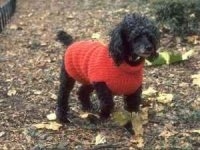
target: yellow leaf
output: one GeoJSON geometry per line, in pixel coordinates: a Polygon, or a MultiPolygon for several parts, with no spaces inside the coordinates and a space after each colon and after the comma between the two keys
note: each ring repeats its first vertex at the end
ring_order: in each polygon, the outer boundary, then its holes
{"type": "Polygon", "coordinates": [[[143,121],[141,115],[137,113],[132,113],[132,117],[131,121],[133,126],[133,129],[135,133],[135,135],[143,135],[144,130],[143,129],[143,121]]]}
{"type": "Polygon", "coordinates": [[[49,114],[46,116],[48,120],[52,121],[55,120],[56,120],[56,114],[54,113],[50,113],[52,114],[49,114]]]}
{"type": "Polygon", "coordinates": [[[12,96],[16,95],[17,91],[14,89],[12,89],[8,91],[7,94],[8,96],[12,96]]]}
{"type": "Polygon", "coordinates": [[[59,129],[62,125],[56,122],[49,122],[51,123],[47,124],[45,128],[48,129],[55,130],[59,130],[59,129]]]}
{"type": "Polygon", "coordinates": [[[46,129],[55,130],[59,130],[59,129],[62,125],[56,122],[52,122],[48,123],[44,123],[34,124],[35,125],[32,125],[38,129],[46,129]]]}
{"type": "Polygon", "coordinates": [[[122,111],[114,112],[113,117],[114,121],[120,125],[120,126],[124,126],[127,122],[131,120],[131,113],[128,112],[124,110],[122,111]]]}
{"type": "Polygon", "coordinates": [[[193,57],[194,51],[195,50],[190,50],[188,51],[182,55],[182,59],[184,60],[188,60],[192,55],[193,57]]]}
{"type": "Polygon", "coordinates": [[[45,128],[46,124],[42,123],[38,123],[40,124],[34,124],[33,126],[37,128],[37,129],[41,129],[45,128]]]}
{"type": "Polygon", "coordinates": [[[99,34],[101,33],[93,33],[92,35],[92,39],[99,39],[101,35],[99,34]]]}
{"type": "Polygon", "coordinates": [[[196,133],[200,134],[200,129],[193,129],[195,130],[191,130],[190,133],[196,133]]]}
{"type": "Polygon", "coordinates": [[[157,97],[157,101],[164,104],[170,103],[173,99],[173,95],[171,94],[163,93],[159,93],[159,96],[157,97]]]}
{"type": "Polygon", "coordinates": [[[192,84],[194,85],[198,85],[200,88],[200,73],[196,74],[191,76],[191,77],[193,80],[192,84]]]}
{"type": "Polygon", "coordinates": [[[96,136],[95,141],[95,145],[97,145],[101,144],[106,143],[106,138],[104,134],[100,133],[96,136]]]}
{"type": "Polygon", "coordinates": [[[146,96],[151,96],[157,93],[157,92],[154,88],[150,87],[148,89],[143,91],[142,94],[146,96]]]}

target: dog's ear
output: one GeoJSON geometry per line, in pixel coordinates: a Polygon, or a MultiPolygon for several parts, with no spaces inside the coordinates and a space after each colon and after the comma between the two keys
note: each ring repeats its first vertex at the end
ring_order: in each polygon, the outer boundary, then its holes
{"type": "Polygon", "coordinates": [[[114,61],[117,66],[119,66],[122,62],[124,58],[124,48],[123,43],[122,32],[122,28],[120,24],[110,33],[111,38],[109,46],[109,52],[114,61]]]}

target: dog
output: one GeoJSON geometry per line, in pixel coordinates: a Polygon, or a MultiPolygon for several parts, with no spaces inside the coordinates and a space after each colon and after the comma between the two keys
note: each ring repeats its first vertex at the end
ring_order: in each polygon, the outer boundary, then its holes
{"type": "Polygon", "coordinates": [[[113,95],[124,95],[124,108],[130,112],[138,112],[142,101],[141,96],[142,90],[143,68],[145,59],[152,59],[158,55],[157,50],[159,46],[160,38],[159,31],[154,22],[145,16],[135,13],[131,14],[127,14],[119,24],[112,30],[110,35],[111,37],[108,45],[104,45],[96,41],[84,41],[74,42],[72,36],[63,31],[59,31],[57,34],[57,39],[67,47],[63,60],[60,76],[60,84],[58,97],[56,111],[57,118],[59,121],[64,123],[69,122],[67,113],[69,109],[68,102],[70,93],[73,88],[76,80],[82,84],[79,89],[78,93],[78,97],[82,105],[82,110],[91,110],[92,106],[90,99],[90,95],[94,89],[100,102],[100,110],[99,114],[101,121],[109,118],[114,106],[113,95]]]}

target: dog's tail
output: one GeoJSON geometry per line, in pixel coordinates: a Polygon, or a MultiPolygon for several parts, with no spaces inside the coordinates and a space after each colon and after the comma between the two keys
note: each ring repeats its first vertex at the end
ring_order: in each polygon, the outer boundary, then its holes
{"type": "Polygon", "coordinates": [[[62,31],[58,31],[57,35],[56,40],[60,42],[65,46],[69,46],[73,41],[73,40],[72,36],[67,33],[66,32],[61,30],[62,31]]]}

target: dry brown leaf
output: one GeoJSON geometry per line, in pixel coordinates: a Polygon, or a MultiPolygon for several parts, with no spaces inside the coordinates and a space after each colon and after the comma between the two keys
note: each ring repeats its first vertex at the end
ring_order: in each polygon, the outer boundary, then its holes
{"type": "Polygon", "coordinates": [[[135,143],[138,148],[143,148],[144,146],[144,139],[140,136],[134,136],[132,140],[131,141],[134,145],[135,143]]]}
{"type": "Polygon", "coordinates": [[[62,125],[56,122],[51,122],[47,123],[43,123],[33,124],[35,125],[32,125],[38,129],[45,129],[56,130],[54,131],[58,130],[59,130],[59,129],[62,125]]]}
{"type": "Polygon", "coordinates": [[[188,36],[187,38],[188,42],[193,43],[191,44],[196,44],[200,43],[200,42],[199,38],[200,40],[199,36],[195,35],[191,36],[188,36]]]}
{"type": "Polygon", "coordinates": [[[170,138],[169,137],[174,135],[178,133],[174,131],[163,130],[165,131],[163,131],[158,135],[166,138],[170,138]]]}

